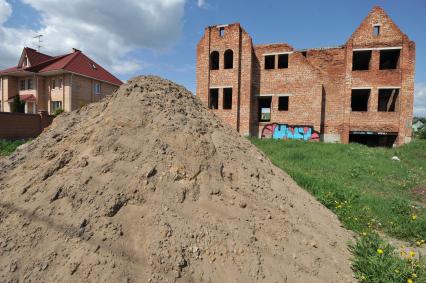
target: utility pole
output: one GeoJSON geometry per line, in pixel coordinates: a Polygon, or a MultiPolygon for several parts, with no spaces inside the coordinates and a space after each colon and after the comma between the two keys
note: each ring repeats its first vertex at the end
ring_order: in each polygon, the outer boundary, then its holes
{"type": "Polygon", "coordinates": [[[43,41],[42,40],[43,35],[41,34],[35,36],[32,38],[36,38],[38,39],[37,50],[39,53],[42,47],[42,45],[41,45],[43,41]]]}

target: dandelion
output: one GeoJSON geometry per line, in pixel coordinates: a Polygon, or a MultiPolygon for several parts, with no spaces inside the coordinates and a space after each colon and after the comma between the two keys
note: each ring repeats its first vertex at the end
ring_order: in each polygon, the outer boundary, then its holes
{"type": "Polygon", "coordinates": [[[362,235],[365,236],[368,234],[366,232],[362,232],[362,235]]]}
{"type": "Polygon", "coordinates": [[[411,220],[416,220],[417,219],[417,215],[416,214],[412,214],[411,218],[413,219],[411,220]]]}
{"type": "Polygon", "coordinates": [[[409,254],[409,256],[413,258],[414,256],[415,258],[416,253],[414,251],[410,251],[409,254]]]}
{"type": "Polygon", "coordinates": [[[413,278],[417,278],[417,274],[415,273],[413,273],[412,276],[413,278]]]}
{"type": "Polygon", "coordinates": [[[407,283],[413,283],[413,281],[410,277],[408,280],[407,278],[407,283]]]}
{"type": "Polygon", "coordinates": [[[379,248],[378,250],[377,248],[377,253],[380,255],[384,253],[384,251],[383,250],[379,248]]]}

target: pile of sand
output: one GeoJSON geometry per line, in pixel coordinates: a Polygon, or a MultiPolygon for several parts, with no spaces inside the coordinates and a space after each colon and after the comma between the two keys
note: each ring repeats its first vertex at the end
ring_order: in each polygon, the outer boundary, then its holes
{"type": "Polygon", "coordinates": [[[0,282],[286,282],[353,282],[347,246],[350,235],[341,226],[335,216],[294,183],[285,173],[273,166],[269,160],[245,139],[224,125],[187,90],[169,81],[154,77],[138,77],[123,86],[110,98],[56,118],[52,126],[36,139],[20,148],[11,156],[0,161],[0,282]]]}

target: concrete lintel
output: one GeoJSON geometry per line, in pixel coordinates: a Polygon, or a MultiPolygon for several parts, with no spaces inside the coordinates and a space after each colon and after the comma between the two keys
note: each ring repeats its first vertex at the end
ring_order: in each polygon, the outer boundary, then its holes
{"type": "Polygon", "coordinates": [[[261,97],[275,97],[273,96],[284,97],[293,96],[293,94],[287,93],[284,93],[280,94],[257,94],[254,96],[261,97]]]}
{"type": "Polygon", "coordinates": [[[234,88],[231,86],[210,86],[210,89],[217,89],[230,88],[234,88]]]}
{"type": "Polygon", "coordinates": [[[369,48],[354,48],[353,51],[362,51],[379,50],[393,50],[402,49],[402,46],[398,46],[394,47],[385,47],[369,48]]]}
{"type": "Polygon", "coordinates": [[[294,52],[292,51],[287,51],[283,52],[279,52],[267,53],[263,54],[263,56],[278,55],[287,54],[291,54],[294,52]]]}

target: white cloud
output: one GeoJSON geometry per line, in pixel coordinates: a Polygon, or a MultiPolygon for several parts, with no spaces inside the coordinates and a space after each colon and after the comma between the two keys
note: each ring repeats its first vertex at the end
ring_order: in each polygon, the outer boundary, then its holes
{"type": "Polygon", "coordinates": [[[419,84],[415,84],[414,99],[414,115],[417,116],[421,116],[426,117],[426,84],[422,83],[417,83],[419,84]]]}
{"type": "Polygon", "coordinates": [[[0,24],[2,24],[10,17],[12,13],[12,9],[10,5],[10,4],[3,0],[1,0],[0,3],[0,24]]]}
{"type": "Polygon", "coordinates": [[[85,0],[62,1],[48,0],[23,0],[24,3],[29,5],[39,12],[41,19],[41,28],[37,30],[31,30],[24,28],[14,28],[6,27],[2,24],[11,16],[11,6],[4,0],[0,0],[0,51],[0,65],[15,65],[23,46],[28,45],[33,36],[37,34],[43,34],[43,51],[55,55],[69,52],[74,47],[81,50],[94,59],[117,74],[125,74],[132,73],[140,69],[143,63],[130,58],[129,53],[139,48],[150,48],[160,50],[165,50],[174,44],[179,38],[183,23],[185,0],[93,0],[89,1],[85,0]]]}
{"type": "Polygon", "coordinates": [[[197,6],[200,8],[205,8],[206,6],[207,5],[205,0],[197,0],[197,6]]]}

